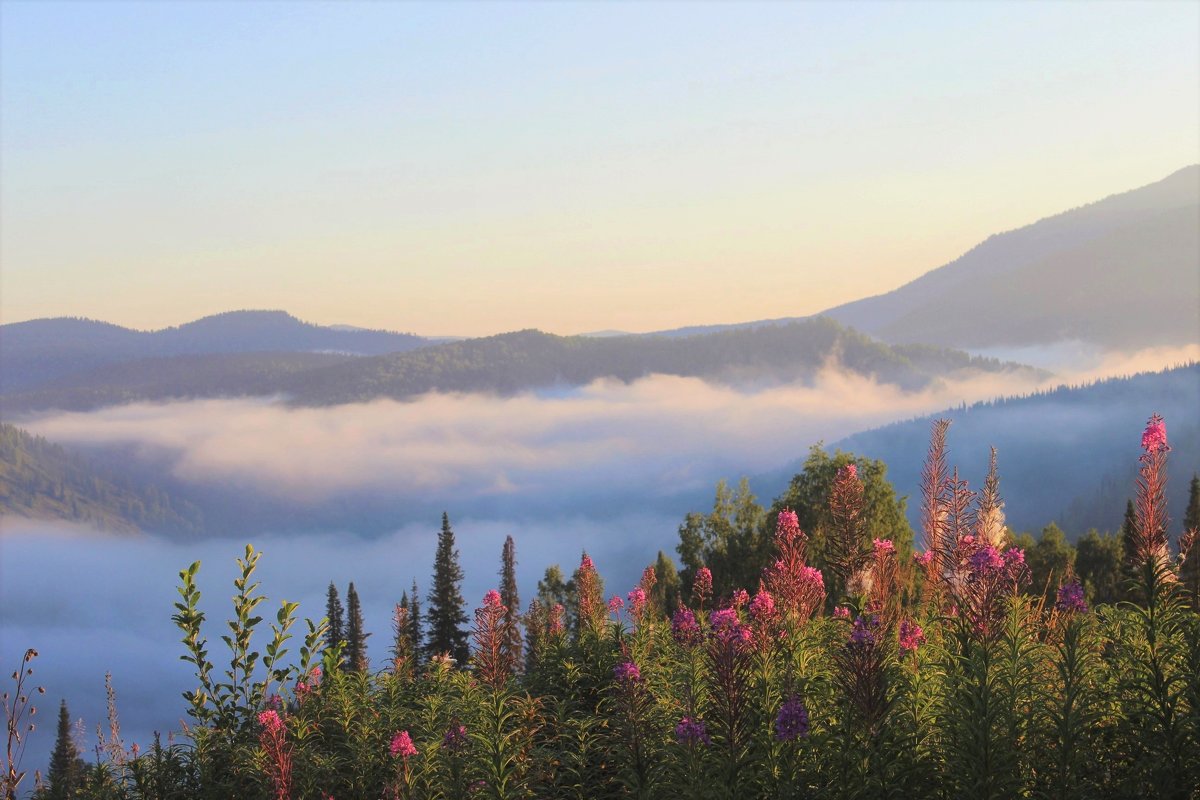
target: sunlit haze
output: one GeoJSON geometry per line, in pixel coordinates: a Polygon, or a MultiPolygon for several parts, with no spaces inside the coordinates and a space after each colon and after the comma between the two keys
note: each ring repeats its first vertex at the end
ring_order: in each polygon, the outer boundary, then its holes
{"type": "Polygon", "coordinates": [[[364,4],[136,3],[6,3],[0,19],[1,316],[4,322],[75,314],[152,329],[235,308],[283,308],[308,321],[471,336],[531,326],[563,334],[608,329],[640,330],[805,314],[895,287],[957,256],[991,234],[1151,182],[1200,159],[1200,5],[1194,3],[1034,4],[364,4]]]}

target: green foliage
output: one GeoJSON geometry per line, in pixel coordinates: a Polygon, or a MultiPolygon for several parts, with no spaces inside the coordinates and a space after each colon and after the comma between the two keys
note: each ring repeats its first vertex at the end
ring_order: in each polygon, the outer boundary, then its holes
{"type": "Polygon", "coordinates": [[[468,662],[468,634],[464,627],[468,621],[461,589],[463,575],[448,514],[444,513],[435,558],[434,571],[428,602],[429,638],[425,648],[429,657],[448,653],[460,666],[468,662]]]}

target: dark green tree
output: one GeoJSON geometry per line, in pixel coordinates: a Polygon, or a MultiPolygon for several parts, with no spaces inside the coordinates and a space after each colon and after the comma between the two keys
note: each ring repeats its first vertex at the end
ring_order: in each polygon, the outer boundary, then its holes
{"type": "Polygon", "coordinates": [[[1030,548],[1026,549],[1026,562],[1029,566],[1032,578],[1029,591],[1035,595],[1043,592],[1047,602],[1053,602],[1059,586],[1073,569],[1076,556],[1075,550],[1066,539],[1064,532],[1053,522],[1043,529],[1037,542],[1030,548]]]}
{"type": "Polygon", "coordinates": [[[1136,531],[1137,525],[1135,508],[1132,499],[1128,499],[1127,505],[1120,531],[1123,558],[1121,575],[1122,579],[1122,599],[1134,599],[1136,592],[1131,595],[1129,582],[1136,580],[1138,571],[1133,565],[1136,549],[1136,531]]]}
{"type": "Polygon", "coordinates": [[[461,586],[464,577],[459,561],[459,554],[455,547],[454,535],[447,514],[443,512],[442,527],[438,540],[431,588],[428,598],[429,637],[425,649],[429,656],[448,654],[461,666],[466,666],[469,657],[468,634],[464,627],[468,621],[461,586]]]}
{"type": "Polygon", "coordinates": [[[543,608],[550,609],[559,604],[569,611],[574,605],[574,589],[573,582],[565,581],[561,567],[556,563],[546,568],[543,578],[539,580],[537,587],[538,593],[537,597],[543,608]]]}
{"type": "Polygon", "coordinates": [[[422,621],[421,607],[417,582],[414,577],[412,582],[409,606],[410,629],[412,641],[414,667],[419,667],[422,659],[424,640],[422,621]]]}
{"type": "Polygon", "coordinates": [[[1191,530],[1200,530],[1200,475],[1194,474],[1189,486],[1189,498],[1182,522],[1184,531],[1191,530]]]}
{"type": "Polygon", "coordinates": [[[56,743],[52,753],[47,776],[48,785],[45,797],[51,800],[65,800],[76,797],[82,785],[85,763],[81,758],[72,734],[68,709],[64,698],[61,703],[58,721],[56,743]]]}
{"type": "Polygon", "coordinates": [[[674,561],[660,549],[654,567],[656,582],[652,593],[654,602],[658,609],[669,616],[673,613],[680,603],[681,597],[681,582],[674,561]]]}
{"type": "Polygon", "coordinates": [[[328,621],[328,625],[325,636],[326,647],[334,647],[345,641],[345,613],[335,585],[331,580],[328,588],[326,616],[328,621]]]}
{"type": "Polygon", "coordinates": [[[1114,603],[1121,598],[1120,580],[1123,560],[1121,538],[1115,534],[1101,534],[1092,528],[1076,543],[1076,554],[1075,567],[1076,574],[1084,588],[1089,602],[1096,605],[1114,603]]]}
{"type": "Polygon", "coordinates": [[[1181,582],[1194,609],[1200,607],[1200,542],[1196,542],[1200,535],[1200,476],[1194,474],[1189,486],[1189,499],[1183,519],[1183,533],[1180,539],[1180,551],[1183,561],[1180,567],[1181,582]]]}
{"type": "Polygon", "coordinates": [[[514,539],[511,535],[506,537],[502,552],[502,564],[500,572],[500,590],[501,600],[506,608],[504,619],[503,655],[506,663],[517,665],[523,664],[523,639],[520,627],[521,610],[515,570],[516,564],[514,539]]]}
{"type": "Polygon", "coordinates": [[[367,654],[366,638],[371,634],[365,633],[360,602],[353,581],[348,586],[347,594],[346,615],[346,639],[347,643],[344,664],[346,671],[367,671],[369,664],[367,654]]]}
{"type": "Polygon", "coordinates": [[[722,479],[716,486],[713,507],[708,515],[688,514],[679,530],[680,542],[677,548],[684,566],[681,577],[684,591],[690,593],[691,585],[698,568],[707,566],[713,574],[714,594],[719,597],[726,596],[735,589],[745,587],[754,588],[769,550],[764,524],[765,514],[751,490],[747,479],[743,477],[734,490],[722,479]]]}

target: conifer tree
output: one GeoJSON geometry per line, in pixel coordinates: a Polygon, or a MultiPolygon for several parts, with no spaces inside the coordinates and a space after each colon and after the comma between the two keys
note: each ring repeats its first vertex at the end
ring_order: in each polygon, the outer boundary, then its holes
{"type": "Polygon", "coordinates": [[[1189,487],[1189,500],[1183,518],[1183,529],[1185,532],[1189,530],[1200,530],[1200,474],[1194,474],[1189,487]]]}
{"type": "Polygon", "coordinates": [[[432,586],[428,598],[429,638],[425,648],[428,655],[449,654],[461,666],[465,666],[469,658],[468,635],[464,627],[468,621],[461,589],[463,574],[459,561],[459,555],[455,547],[454,536],[447,514],[443,513],[442,526],[436,551],[432,586]]]}
{"type": "Polygon", "coordinates": [[[656,581],[653,593],[658,610],[670,616],[680,604],[681,594],[681,582],[674,561],[660,549],[654,567],[656,581]]]}
{"type": "MultiPolygon", "coordinates": [[[[1133,564],[1137,550],[1137,526],[1136,515],[1132,499],[1128,499],[1121,530],[1121,535],[1123,558],[1121,573],[1122,582],[1125,583],[1136,577],[1137,571],[1133,564]]],[[[1128,594],[1123,585],[1123,596],[1128,594]]]]}
{"type": "Polygon", "coordinates": [[[420,666],[424,645],[424,641],[421,611],[421,607],[417,582],[414,577],[412,583],[409,604],[410,633],[413,651],[414,669],[420,666]]]}
{"type": "Polygon", "coordinates": [[[366,639],[369,635],[364,630],[361,608],[358,595],[353,582],[350,582],[347,592],[346,641],[347,641],[345,668],[349,671],[366,671],[368,667],[368,660],[366,650],[366,639]]]}
{"type": "Polygon", "coordinates": [[[51,757],[48,773],[48,786],[46,796],[50,800],[64,800],[75,797],[81,787],[84,765],[72,736],[69,714],[65,700],[61,701],[57,730],[57,738],[51,757]]]}
{"type": "Polygon", "coordinates": [[[503,635],[502,652],[506,664],[518,665],[523,663],[522,651],[523,643],[519,622],[520,614],[520,603],[515,572],[515,543],[511,535],[506,538],[502,551],[502,561],[500,591],[501,601],[506,608],[503,624],[503,635]]]}
{"type": "Polygon", "coordinates": [[[327,647],[335,647],[345,640],[344,611],[335,584],[331,581],[328,588],[326,615],[328,622],[325,638],[327,647]]]}

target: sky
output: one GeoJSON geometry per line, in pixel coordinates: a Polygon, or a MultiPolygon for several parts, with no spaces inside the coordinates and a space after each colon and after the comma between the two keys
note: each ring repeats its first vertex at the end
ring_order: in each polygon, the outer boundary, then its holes
{"type": "Polygon", "coordinates": [[[993,233],[1152,182],[1200,158],[1200,3],[1101,3],[431,4],[2,2],[0,17],[0,322],[74,314],[148,330],[238,308],[281,308],[311,322],[351,324],[436,335],[479,335],[530,327],[561,333],[616,329],[635,331],[806,314],[893,288],[954,258],[993,233]]]}

